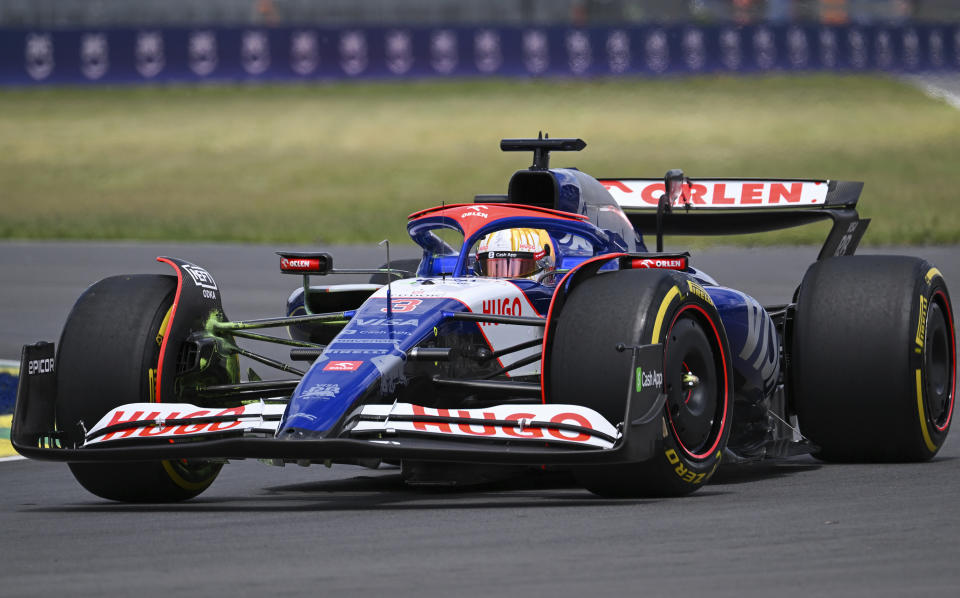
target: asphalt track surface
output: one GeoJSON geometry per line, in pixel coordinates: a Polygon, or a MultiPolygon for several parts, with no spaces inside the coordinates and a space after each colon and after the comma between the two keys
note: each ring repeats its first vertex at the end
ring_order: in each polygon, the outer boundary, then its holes
{"type": "MultiPolygon", "coordinates": [[[[405,488],[395,469],[269,467],[256,462],[230,463],[210,490],[196,500],[176,505],[127,505],[110,503],[89,495],[73,481],[65,465],[22,460],[0,462],[0,596],[209,595],[490,596],[571,596],[628,594],[646,596],[956,596],[960,585],[960,458],[960,441],[955,433],[931,463],[895,465],[825,465],[808,458],[730,471],[689,498],[665,500],[608,500],[595,498],[560,474],[543,474],[522,480],[455,492],[405,488]]],[[[40,339],[55,340],[74,299],[91,282],[108,274],[165,271],[151,261],[157,255],[175,255],[205,265],[218,279],[227,313],[234,318],[276,315],[298,279],[280,275],[272,248],[259,246],[27,243],[0,243],[0,358],[17,358],[20,344],[40,339]]],[[[725,284],[745,289],[767,304],[786,301],[816,252],[815,248],[714,249],[693,254],[693,261],[725,284]]],[[[939,267],[960,297],[960,249],[952,247],[893,250],[926,258],[939,267]]],[[[381,264],[381,249],[335,249],[338,265],[361,266],[381,264]]]]}

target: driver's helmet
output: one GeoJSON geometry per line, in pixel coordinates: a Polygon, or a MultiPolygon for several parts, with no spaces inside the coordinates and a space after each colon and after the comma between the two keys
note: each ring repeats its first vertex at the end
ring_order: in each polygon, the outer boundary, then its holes
{"type": "Polygon", "coordinates": [[[533,280],[539,280],[554,270],[556,252],[549,235],[545,230],[528,228],[512,228],[493,232],[482,238],[477,247],[476,255],[477,271],[480,276],[502,278],[527,278],[533,280]]]}

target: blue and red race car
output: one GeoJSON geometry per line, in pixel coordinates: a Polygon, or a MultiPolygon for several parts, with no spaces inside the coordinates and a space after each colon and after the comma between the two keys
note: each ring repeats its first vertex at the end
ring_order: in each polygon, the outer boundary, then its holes
{"type": "Polygon", "coordinates": [[[690,180],[673,170],[662,179],[596,179],[578,170],[549,168],[550,152],[583,150],[581,139],[503,139],[501,150],[534,152],[533,165],[512,175],[506,194],[423,210],[409,216],[408,233],[423,250],[422,260],[369,270],[337,270],[329,254],[280,252],[281,271],[303,277],[303,285],[290,296],[284,317],[233,322],[224,315],[215,278],[199,265],[162,256],[176,276],[132,275],[110,277],[93,285],[76,301],[59,342],[24,346],[21,379],[11,437],[16,449],[27,457],[66,461],[79,482],[97,496],[120,501],[172,501],[194,497],[209,486],[227,460],[256,458],[275,463],[399,464],[409,483],[462,483],[542,467],[571,470],[581,485],[603,496],[678,496],[705,485],[721,463],[742,463],[806,453],[831,461],[920,461],[934,457],[948,433],[956,389],[956,347],[951,301],[940,271],[918,258],[852,255],[868,224],[854,210],[863,184],[828,180],[690,180]],[[789,305],[767,306],[699,271],[688,253],[662,253],[663,234],[729,234],[770,230],[831,219],[832,231],[789,305]],[[313,286],[311,277],[360,272],[375,276],[370,284],[313,286]],[[272,381],[238,371],[241,355],[285,373],[272,381]],[[290,345],[290,362],[282,362],[248,349],[253,341],[290,345]],[[287,327],[290,338],[260,333],[260,329],[287,327]],[[657,251],[648,251],[643,235],[656,236],[657,251]]]}

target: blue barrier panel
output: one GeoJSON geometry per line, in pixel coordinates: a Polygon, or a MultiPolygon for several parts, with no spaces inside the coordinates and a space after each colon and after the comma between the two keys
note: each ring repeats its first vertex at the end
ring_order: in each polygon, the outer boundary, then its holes
{"type": "Polygon", "coordinates": [[[0,361],[0,415],[7,415],[13,412],[18,384],[19,366],[19,362],[8,362],[0,361]]]}
{"type": "Polygon", "coordinates": [[[9,438],[12,414],[14,408],[17,388],[20,362],[0,360],[0,460],[16,455],[9,438]]]}
{"type": "Polygon", "coordinates": [[[0,85],[231,81],[323,81],[328,80],[500,76],[549,76],[578,77],[810,71],[895,71],[960,70],[960,24],[923,24],[844,26],[758,24],[746,26],[649,25],[622,27],[494,27],[180,28],[67,30],[26,30],[0,29],[0,85]]]}

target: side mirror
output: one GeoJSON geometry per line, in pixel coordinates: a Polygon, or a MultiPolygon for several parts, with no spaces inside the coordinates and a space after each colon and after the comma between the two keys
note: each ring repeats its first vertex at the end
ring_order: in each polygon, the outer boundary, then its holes
{"type": "Polygon", "coordinates": [[[326,253],[300,252],[276,252],[281,256],[280,265],[282,273],[287,274],[309,275],[313,274],[320,275],[325,275],[332,272],[333,268],[333,261],[331,256],[326,253]]]}

